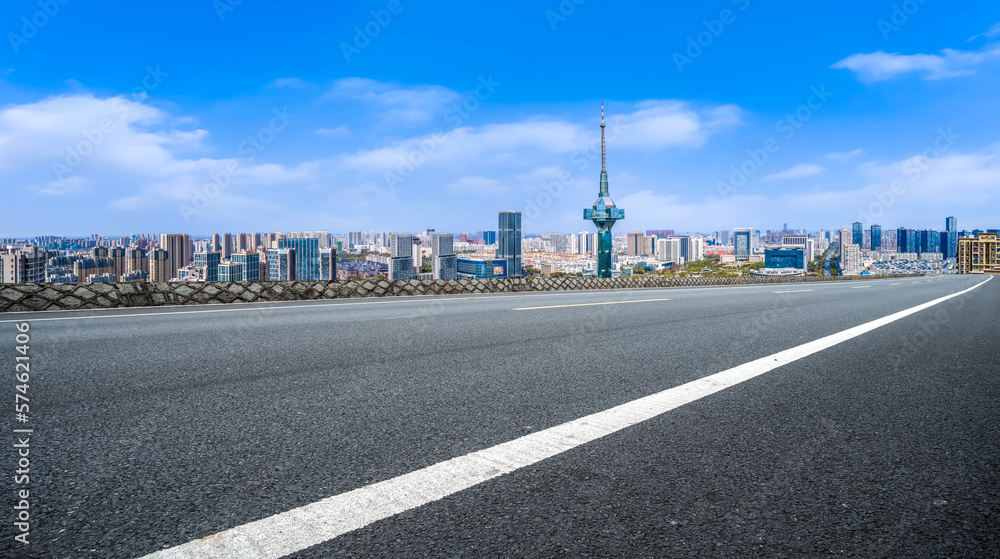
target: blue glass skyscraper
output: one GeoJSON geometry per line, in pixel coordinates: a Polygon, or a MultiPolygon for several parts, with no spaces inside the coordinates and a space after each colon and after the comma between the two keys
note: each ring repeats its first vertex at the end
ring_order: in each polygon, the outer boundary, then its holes
{"type": "Polygon", "coordinates": [[[320,280],[321,276],[321,265],[320,258],[319,239],[315,238],[287,238],[279,240],[279,248],[283,249],[288,248],[295,249],[296,253],[296,261],[295,265],[296,273],[296,279],[301,280],[320,280]]]}
{"type": "Polygon", "coordinates": [[[205,270],[204,281],[219,281],[219,267],[221,260],[221,253],[213,251],[197,252],[194,256],[194,266],[205,270]]]}
{"type": "Polygon", "coordinates": [[[260,255],[256,253],[239,252],[232,255],[231,260],[234,263],[242,264],[241,275],[239,281],[257,281],[261,280],[260,275],[260,255]]]}
{"type": "Polygon", "coordinates": [[[946,241],[942,246],[942,252],[944,252],[944,258],[954,258],[957,256],[958,232],[957,217],[946,217],[946,229],[944,235],[946,241]]]}
{"type": "Polygon", "coordinates": [[[505,211],[499,213],[499,223],[497,235],[497,244],[496,257],[507,260],[507,277],[518,278],[522,276],[522,244],[521,213],[516,211],[505,211]]]}
{"type": "Polygon", "coordinates": [[[882,246],[882,230],[880,225],[876,224],[871,226],[871,251],[880,251],[882,246]]]}
{"type": "Polygon", "coordinates": [[[863,244],[863,226],[861,222],[853,222],[853,228],[852,243],[857,245],[862,248],[863,244]]]}

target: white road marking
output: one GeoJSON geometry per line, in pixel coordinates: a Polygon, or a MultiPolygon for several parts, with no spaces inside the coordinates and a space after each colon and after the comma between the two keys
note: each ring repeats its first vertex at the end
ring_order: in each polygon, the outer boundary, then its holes
{"type": "Polygon", "coordinates": [[[853,289],[864,288],[872,287],[869,285],[864,285],[862,286],[854,286],[850,287],[853,289]]]}
{"type": "Polygon", "coordinates": [[[606,305],[632,303],[652,302],[661,301],[669,301],[673,299],[663,298],[665,299],[628,300],[622,301],[599,302],[576,304],[555,305],[534,307],[514,308],[515,311],[534,310],[558,308],[606,305]]]}
{"type": "Polygon", "coordinates": [[[816,291],[812,289],[804,289],[802,290],[795,290],[777,291],[773,292],[774,294],[791,293],[803,292],[807,292],[816,291]]]}
{"type": "Polygon", "coordinates": [[[682,385],[504,443],[449,460],[394,478],[331,497],[146,556],[151,559],[214,558],[276,558],[297,552],[376,522],[435,501],[489,480],[515,471],[741,383],[971,291],[989,281],[992,277],[970,288],[682,385]]]}

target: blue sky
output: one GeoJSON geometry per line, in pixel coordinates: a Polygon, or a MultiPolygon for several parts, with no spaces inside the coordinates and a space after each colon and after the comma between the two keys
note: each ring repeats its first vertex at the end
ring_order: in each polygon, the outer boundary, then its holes
{"type": "Polygon", "coordinates": [[[1000,194],[1000,112],[995,109],[1000,76],[1000,3],[938,1],[813,3],[722,0],[699,2],[612,2],[604,0],[469,2],[401,0],[342,3],[205,0],[178,2],[84,2],[80,0],[6,1],[0,10],[5,38],[0,53],[0,179],[4,184],[0,236],[295,230],[475,231],[495,228],[498,210],[522,210],[526,232],[590,230],[581,213],[598,194],[600,102],[607,103],[610,191],[627,216],[618,230],[669,229],[704,232],[740,226],[763,228],[838,228],[857,220],[886,227],[942,228],[945,216],[958,215],[960,228],[996,227],[1000,194]]]}

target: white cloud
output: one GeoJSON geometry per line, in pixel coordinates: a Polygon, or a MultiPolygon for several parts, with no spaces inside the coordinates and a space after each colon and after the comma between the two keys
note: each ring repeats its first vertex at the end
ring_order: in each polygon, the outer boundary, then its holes
{"type": "Polygon", "coordinates": [[[684,102],[665,100],[656,100],[639,103],[636,111],[622,115],[620,120],[622,131],[617,145],[624,147],[648,149],[659,149],[671,146],[682,146],[699,147],[705,144],[712,134],[730,129],[740,124],[742,111],[734,105],[726,105],[699,112],[684,102]]]}
{"type": "Polygon", "coordinates": [[[765,176],[762,180],[766,181],[798,179],[807,178],[824,172],[825,168],[815,164],[800,164],[780,172],[765,176]]]}
{"type": "Polygon", "coordinates": [[[855,54],[833,64],[832,68],[851,70],[857,74],[859,79],[864,82],[875,82],[888,80],[905,74],[918,73],[928,80],[935,80],[973,74],[976,67],[1000,57],[1000,45],[992,44],[977,51],[962,51],[951,49],[943,49],[940,54],[920,54],[906,55],[881,51],[855,54]]]}
{"type": "Polygon", "coordinates": [[[864,150],[859,148],[860,149],[855,149],[848,152],[834,152],[826,154],[823,157],[829,160],[845,163],[849,162],[864,154],[864,150]]]}
{"type": "Polygon", "coordinates": [[[981,34],[974,35],[966,40],[970,42],[980,37],[991,39],[997,38],[1000,34],[1000,21],[989,28],[988,30],[981,34]]]}
{"type": "Polygon", "coordinates": [[[446,186],[445,188],[457,195],[490,196],[504,194],[508,192],[508,188],[504,187],[500,180],[483,177],[462,177],[446,186]]]}
{"type": "Polygon", "coordinates": [[[381,119],[385,121],[398,121],[412,123],[426,122],[443,112],[445,107],[461,99],[459,94],[445,87],[433,85],[422,85],[406,86],[363,78],[352,77],[336,81],[331,89],[323,96],[327,99],[339,102],[363,102],[378,110],[381,119]]]}
{"type": "Polygon", "coordinates": [[[330,137],[339,138],[349,137],[351,134],[350,128],[346,125],[341,125],[334,128],[326,129],[318,129],[314,132],[319,135],[330,137]]]}

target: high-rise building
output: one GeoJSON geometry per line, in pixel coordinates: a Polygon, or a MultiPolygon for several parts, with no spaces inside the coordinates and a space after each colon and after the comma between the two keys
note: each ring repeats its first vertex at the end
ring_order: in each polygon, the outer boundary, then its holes
{"type": "Polygon", "coordinates": [[[278,248],[267,250],[267,261],[269,269],[269,281],[293,281],[299,279],[297,276],[297,256],[295,248],[278,248]]]}
{"type": "Polygon", "coordinates": [[[499,213],[499,221],[496,257],[506,259],[508,277],[515,278],[521,277],[522,243],[521,218],[521,211],[504,211],[499,213]]]}
{"type": "Polygon", "coordinates": [[[873,224],[870,229],[871,241],[871,251],[881,251],[882,247],[882,230],[881,226],[877,224],[873,224]]]}
{"type": "MultiPolygon", "coordinates": [[[[155,281],[165,281],[177,277],[178,270],[188,265],[192,258],[190,240],[188,234],[160,234],[160,248],[168,252],[167,272],[170,278],[163,280],[152,280],[155,281]]],[[[152,278],[152,270],[150,274],[152,278]]]]}
{"type": "Polygon", "coordinates": [[[361,247],[365,244],[364,241],[364,232],[360,231],[352,231],[348,233],[348,244],[350,249],[353,249],[357,247],[361,247]]]}
{"type": "Polygon", "coordinates": [[[851,243],[841,247],[841,256],[840,269],[842,274],[847,275],[856,275],[860,273],[862,265],[861,255],[861,251],[858,245],[851,243]]]}
{"type": "Polygon", "coordinates": [[[433,279],[457,279],[457,257],[454,252],[454,239],[452,234],[446,233],[436,233],[432,235],[432,275],[433,279]]]}
{"type": "Polygon", "coordinates": [[[241,265],[239,279],[228,280],[231,281],[240,281],[244,282],[253,281],[259,281],[262,279],[260,275],[260,254],[246,251],[232,254],[231,261],[232,263],[241,265]]]}
{"type": "Polygon", "coordinates": [[[945,259],[957,257],[958,230],[957,217],[948,217],[946,220],[946,228],[943,234],[942,250],[945,259]]]}
{"type": "Polygon", "coordinates": [[[918,251],[921,255],[926,254],[930,254],[941,253],[940,240],[941,238],[939,233],[933,230],[927,229],[918,232],[918,251]]]}
{"type": "MultiPolygon", "coordinates": [[[[217,270],[218,281],[229,282],[234,282],[245,281],[243,278],[245,274],[244,266],[242,263],[226,261],[219,264],[217,270]]],[[[215,280],[205,280],[208,281],[217,281],[215,280]]],[[[219,254],[217,253],[209,253],[212,254],[219,254]]]]}
{"type": "Polygon", "coordinates": [[[663,238],[657,240],[656,258],[661,261],[670,262],[675,262],[679,264],[684,263],[681,256],[680,239],[674,238],[663,238]]]}
{"type": "Polygon", "coordinates": [[[213,233],[211,240],[211,244],[210,249],[212,251],[221,252],[221,241],[219,233],[213,233]]]}
{"type": "Polygon", "coordinates": [[[688,235],[674,236],[673,238],[679,240],[680,244],[681,257],[687,262],[694,260],[694,254],[692,243],[692,237],[688,235]]]}
{"type": "Polygon", "coordinates": [[[646,256],[651,256],[655,254],[655,243],[657,238],[654,236],[642,236],[642,246],[641,255],[646,256]]]}
{"type": "Polygon", "coordinates": [[[149,268],[147,258],[146,251],[140,248],[131,248],[126,250],[126,274],[133,274],[137,272],[142,272],[146,273],[148,278],[149,268]]]}
{"type": "Polygon", "coordinates": [[[497,242],[497,231],[483,231],[483,238],[485,245],[495,245],[497,242]]]}
{"type": "Polygon", "coordinates": [[[736,262],[747,262],[752,252],[752,246],[753,228],[740,228],[738,227],[734,229],[734,254],[736,262]]]}
{"type": "Polygon", "coordinates": [[[863,226],[861,222],[854,222],[853,225],[852,243],[858,245],[859,247],[863,246],[863,226]]]}
{"type": "Polygon", "coordinates": [[[609,194],[608,179],[606,168],[606,138],[604,116],[604,108],[602,103],[601,140],[602,165],[599,195],[592,207],[584,209],[584,219],[592,221],[598,229],[596,246],[597,260],[597,276],[601,278],[608,278],[612,277],[613,242],[611,230],[616,222],[625,218],[625,213],[623,209],[616,207],[609,194]]]}
{"type": "Polygon", "coordinates": [[[224,233],[221,238],[221,253],[223,258],[229,259],[233,252],[234,248],[234,240],[232,234],[228,233],[224,233]]]}
{"type": "Polygon", "coordinates": [[[320,248],[321,268],[321,275],[320,279],[330,281],[337,280],[337,251],[336,247],[320,248]]]}
{"type": "Polygon", "coordinates": [[[278,249],[295,249],[296,253],[295,258],[296,264],[295,279],[300,280],[319,280],[321,276],[321,271],[320,252],[318,239],[312,238],[301,237],[299,238],[289,238],[280,240],[278,244],[278,249]]]}
{"type": "Polygon", "coordinates": [[[113,262],[112,273],[118,278],[122,278],[127,272],[127,265],[126,248],[119,246],[117,247],[112,247],[109,251],[109,255],[113,262]]]}
{"type": "Polygon", "coordinates": [[[239,233],[236,238],[236,242],[235,251],[245,251],[255,248],[251,246],[252,238],[250,234],[246,233],[239,233]]]}
{"type": "Polygon", "coordinates": [[[413,279],[413,234],[394,234],[390,236],[390,252],[389,280],[408,280],[413,279]]]}
{"type": "MultiPolygon", "coordinates": [[[[203,280],[213,282],[220,281],[219,276],[219,267],[221,263],[221,253],[212,251],[203,251],[194,253],[194,266],[202,269],[202,276],[203,280]]],[[[227,281],[234,281],[232,280],[224,280],[227,281]]]]}
{"type": "Polygon", "coordinates": [[[963,274],[972,273],[1000,273],[1000,242],[996,233],[981,233],[974,237],[962,237],[957,240],[958,244],[956,262],[958,271],[963,274]]]}
{"type": "Polygon", "coordinates": [[[148,252],[148,258],[149,278],[151,282],[166,282],[173,278],[177,272],[171,272],[170,267],[169,251],[164,249],[153,249],[148,252]]]}
{"type": "Polygon", "coordinates": [[[45,281],[45,269],[47,253],[35,246],[24,247],[11,254],[0,254],[0,283],[40,283],[45,281]]]}
{"type": "Polygon", "coordinates": [[[918,233],[915,229],[899,228],[897,231],[897,253],[915,253],[919,252],[919,242],[918,233]]]}
{"type": "Polygon", "coordinates": [[[640,255],[643,247],[643,234],[639,231],[626,233],[626,256],[636,256],[640,255]]]}

